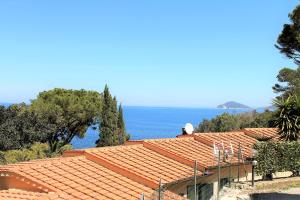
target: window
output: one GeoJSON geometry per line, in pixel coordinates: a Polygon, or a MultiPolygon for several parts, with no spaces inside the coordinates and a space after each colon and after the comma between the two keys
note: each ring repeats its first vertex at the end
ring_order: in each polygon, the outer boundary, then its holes
{"type": "Polygon", "coordinates": [[[229,179],[227,178],[222,178],[220,181],[220,190],[224,188],[223,187],[227,185],[229,183],[229,179]]]}
{"type": "MultiPolygon", "coordinates": [[[[212,198],[213,194],[213,184],[211,183],[207,184],[197,184],[197,193],[198,199],[196,200],[210,200],[212,198]]],[[[187,193],[188,199],[192,200],[196,199],[194,197],[194,185],[189,185],[187,189],[187,193]]]]}

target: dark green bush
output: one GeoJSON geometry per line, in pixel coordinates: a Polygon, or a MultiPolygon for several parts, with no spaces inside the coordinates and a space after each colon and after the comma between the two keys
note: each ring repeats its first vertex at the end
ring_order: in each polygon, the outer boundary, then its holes
{"type": "Polygon", "coordinates": [[[254,145],[254,149],[256,149],[258,153],[255,159],[258,161],[258,165],[256,167],[256,173],[264,176],[268,174],[271,174],[276,172],[289,171],[293,172],[294,174],[299,170],[300,166],[300,143],[295,141],[296,142],[259,142],[254,145]]]}
{"type": "Polygon", "coordinates": [[[18,150],[16,150],[0,151],[0,164],[7,164],[20,162],[38,159],[43,159],[49,157],[56,157],[61,155],[65,150],[69,150],[72,149],[72,145],[66,145],[62,147],[55,152],[51,152],[49,145],[46,143],[34,143],[30,148],[26,148],[18,150]]]}
{"type": "Polygon", "coordinates": [[[7,163],[5,161],[5,156],[4,152],[1,152],[0,150],[0,165],[7,163]]]}
{"type": "Polygon", "coordinates": [[[254,145],[254,149],[258,150],[257,151],[257,155],[255,159],[257,160],[258,164],[256,167],[256,173],[260,175],[265,175],[275,173],[277,170],[278,172],[278,162],[279,164],[278,157],[276,147],[276,143],[272,142],[259,142],[254,145]]]}
{"type": "Polygon", "coordinates": [[[241,130],[245,128],[271,127],[272,127],[273,112],[266,110],[265,112],[261,113],[255,111],[251,112],[236,114],[234,114],[224,113],[215,117],[210,120],[204,119],[198,126],[195,131],[198,132],[221,132],[228,131],[241,130]]]}

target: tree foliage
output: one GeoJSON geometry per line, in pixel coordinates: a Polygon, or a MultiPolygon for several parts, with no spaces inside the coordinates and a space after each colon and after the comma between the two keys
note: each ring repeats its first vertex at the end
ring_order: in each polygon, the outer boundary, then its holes
{"type": "Polygon", "coordinates": [[[96,91],[76,90],[57,89],[53,89],[48,91],[42,92],[38,95],[37,99],[33,100],[31,106],[31,110],[36,113],[40,121],[42,121],[44,126],[43,129],[46,129],[46,137],[48,142],[50,146],[50,150],[54,152],[61,147],[65,145],[70,143],[72,139],[76,136],[82,138],[85,134],[88,127],[94,125],[99,121],[98,117],[101,112],[102,99],[100,94],[96,91]]]}
{"type": "Polygon", "coordinates": [[[119,144],[123,144],[125,141],[129,140],[130,135],[126,133],[125,122],[124,123],[123,110],[121,103],[118,108],[118,117],[117,122],[118,132],[119,140],[119,144]]]}
{"type": "Polygon", "coordinates": [[[110,94],[108,86],[106,85],[103,92],[103,105],[100,119],[99,132],[99,138],[96,142],[97,147],[106,146],[112,146],[120,144],[122,144],[127,140],[129,139],[129,135],[126,133],[124,120],[123,115],[123,110],[121,105],[117,106],[117,101],[115,97],[114,97],[110,94]]]}
{"type": "Polygon", "coordinates": [[[257,160],[256,173],[263,176],[277,172],[286,171],[292,171],[295,175],[297,170],[298,172],[300,165],[300,144],[297,140],[293,142],[259,142],[254,145],[254,149],[258,150],[255,159],[257,160]]]}
{"type": "Polygon", "coordinates": [[[60,155],[66,150],[71,148],[70,142],[75,137],[83,137],[89,127],[95,128],[99,124],[100,128],[100,138],[97,143],[97,146],[108,146],[122,144],[130,138],[126,132],[123,114],[123,110],[121,105],[117,106],[117,100],[111,96],[106,85],[103,95],[95,91],[77,90],[55,89],[39,93],[36,99],[32,101],[30,105],[22,104],[16,104],[8,107],[0,106],[0,163],[10,163],[60,155]],[[106,102],[103,105],[102,101],[106,102]]]}
{"type": "Polygon", "coordinates": [[[298,66],[300,63],[300,5],[299,5],[289,14],[290,22],[289,24],[284,24],[283,29],[277,40],[277,44],[275,46],[279,49],[281,53],[285,55],[289,58],[294,60],[294,61],[298,66]]]}
{"type": "Polygon", "coordinates": [[[72,149],[71,145],[66,145],[60,149],[56,152],[51,152],[50,148],[48,144],[49,143],[42,143],[36,142],[38,143],[33,143],[30,147],[26,148],[4,151],[0,151],[0,164],[6,164],[15,163],[19,162],[45,158],[50,157],[55,157],[61,155],[65,150],[69,150],[72,149]]]}
{"type": "Polygon", "coordinates": [[[7,108],[0,106],[0,150],[5,150],[18,149],[29,146],[35,142],[46,142],[46,136],[45,134],[46,130],[42,128],[41,121],[39,121],[36,115],[30,110],[28,105],[22,104],[16,104],[12,105],[7,108]]]}
{"type": "MultiPolygon", "coordinates": [[[[277,40],[277,44],[275,45],[280,51],[283,54],[294,61],[298,66],[300,63],[300,4],[289,14],[290,22],[289,24],[284,24],[283,29],[277,40]]],[[[300,95],[300,67],[296,68],[298,69],[292,70],[294,69],[284,68],[282,69],[277,76],[279,83],[275,84],[273,87],[274,92],[280,93],[282,98],[286,99],[291,95],[300,95]]]]}
{"type": "Polygon", "coordinates": [[[255,111],[246,113],[238,114],[232,114],[224,113],[221,115],[219,115],[214,118],[210,120],[204,119],[199,125],[196,129],[196,132],[222,132],[240,130],[245,128],[254,127],[252,128],[263,127],[268,127],[272,126],[272,122],[273,112],[266,110],[265,112],[261,113],[259,113],[255,111]]]}
{"type": "Polygon", "coordinates": [[[103,103],[101,115],[100,119],[99,134],[99,138],[96,142],[97,147],[102,146],[110,146],[117,145],[119,142],[118,125],[118,120],[117,105],[116,98],[113,98],[110,93],[109,90],[108,86],[106,85],[104,89],[103,96],[103,103]]]}
{"type": "Polygon", "coordinates": [[[285,99],[282,98],[274,100],[274,104],[277,108],[277,110],[275,116],[274,125],[279,128],[279,132],[282,138],[288,141],[291,141],[298,140],[300,131],[300,98],[295,95],[292,95],[285,99]]]}
{"type": "Polygon", "coordinates": [[[257,154],[255,158],[256,159],[258,164],[257,165],[255,168],[257,174],[265,176],[265,175],[275,173],[277,170],[278,172],[278,157],[276,149],[276,143],[274,142],[259,142],[255,144],[253,148],[256,150],[257,150],[257,154]]]}
{"type": "Polygon", "coordinates": [[[284,98],[285,99],[289,97],[291,95],[300,95],[300,67],[298,67],[298,68],[294,70],[294,69],[285,68],[281,69],[277,77],[279,83],[275,84],[273,87],[273,91],[280,94],[280,98],[284,98]]]}
{"type": "Polygon", "coordinates": [[[18,150],[10,150],[6,152],[5,152],[4,156],[5,162],[6,164],[11,163],[15,163],[19,162],[32,160],[36,159],[40,159],[44,158],[49,157],[48,154],[50,153],[48,144],[46,143],[36,143],[31,146],[31,147],[18,150]]]}

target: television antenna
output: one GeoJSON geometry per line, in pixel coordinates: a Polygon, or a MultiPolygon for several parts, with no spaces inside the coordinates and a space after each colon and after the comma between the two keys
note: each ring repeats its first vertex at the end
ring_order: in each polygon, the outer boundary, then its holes
{"type": "Polygon", "coordinates": [[[226,146],[223,141],[219,141],[217,142],[215,141],[213,145],[213,153],[214,155],[217,159],[218,165],[218,186],[217,199],[219,200],[219,196],[221,180],[221,156],[223,156],[223,162],[226,162],[228,159],[230,162],[230,168],[229,183],[230,186],[231,182],[231,158],[233,157],[234,153],[233,147],[231,142],[230,140],[229,145],[226,146]]]}

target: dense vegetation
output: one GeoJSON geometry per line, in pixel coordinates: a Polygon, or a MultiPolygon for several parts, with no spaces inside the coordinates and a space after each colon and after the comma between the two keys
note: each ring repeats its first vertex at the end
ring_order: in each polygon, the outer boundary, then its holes
{"type": "Polygon", "coordinates": [[[61,154],[64,150],[72,148],[70,143],[74,137],[84,138],[86,132],[89,127],[97,128],[100,123],[99,141],[101,141],[101,146],[108,146],[122,144],[130,137],[126,132],[124,123],[122,107],[117,102],[116,97],[112,98],[106,85],[103,95],[95,91],[77,90],[55,89],[42,92],[33,100],[30,105],[23,104],[15,104],[8,107],[0,106],[0,163],[8,163],[46,157],[50,157],[61,154]],[[111,143],[111,138],[115,139],[111,143]]]}
{"type": "Polygon", "coordinates": [[[300,126],[300,66],[299,68],[300,60],[300,6],[297,6],[289,16],[291,23],[289,24],[285,24],[281,33],[278,38],[276,47],[280,50],[280,52],[290,58],[298,65],[297,69],[282,68],[277,77],[279,82],[273,86],[273,91],[279,94],[273,102],[277,109],[274,114],[273,119],[274,126],[278,127],[281,138],[285,140],[284,142],[272,142],[272,141],[256,143],[254,146],[258,153],[255,159],[259,162],[256,168],[257,173],[262,175],[272,177],[272,173],[280,171],[292,171],[294,175],[299,175],[300,161],[300,144],[299,140],[300,126]]]}
{"type": "Polygon", "coordinates": [[[19,162],[32,160],[37,159],[41,159],[49,157],[55,157],[61,155],[65,150],[69,150],[73,148],[70,144],[66,145],[56,152],[52,152],[50,149],[49,145],[46,143],[40,143],[36,142],[38,143],[33,143],[30,147],[26,148],[18,149],[14,150],[0,151],[0,164],[16,163],[19,162]]]}
{"type": "Polygon", "coordinates": [[[125,130],[125,126],[123,118],[123,113],[122,108],[121,106],[117,107],[117,102],[115,97],[113,98],[109,92],[109,90],[107,86],[106,85],[103,94],[103,106],[101,115],[100,120],[100,125],[99,127],[100,131],[99,136],[99,140],[96,141],[96,144],[98,147],[103,146],[111,146],[121,144],[127,139],[129,139],[129,135],[126,134],[125,130]]]}
{"type": "Polygon", "coordinates": [[[277,83],[273,86],[273,90],[274,92],[279,94],[280,95],[276,98],[281,98],[286,99],[290,96],[297,94],[299,95],[300,93],[300,67],[296,68],[298,69],[282,68],[284,69],[280,70],[278,76],[277,74],[278,83],[277,83]]]}
{"type": "Polygon", "coordinates": [[[294,141],[298,140],[300,131],[300,96],[292,95],[294,96],[290,96],[286,99],[282,99],[282,98],[274,100],[274,103],[278,109],[277,110],[275,114],[274,125],[279,128],[279,133],[281,134],[281,138],[286,140],[289,141],[294,141]]]}
{"type": "Polygon", "coordinates": [[[236,114],[231,114],[225,113],[214,118],[210,120],[204,119],[195,130],[197,132],[220,132],[233,131],[240,130],[245,128],[254,127],[252,128],[263,127],[270,127],[272,126],[273,112],[266,110],[265,112],[261,113],[254,111],[246,113],[236,114]]]}
{"type": "Polygon", "coordinates": [[[254,145],[254,149],[256,149],[258,153],[255,159],[257,160],[256,173],[265,177],[266,175],[271,174],[276,172],[291,171],[295,175],[297,174],[300,167],[300,144],[297,140],[293,142],[260,142],[254,145]]]}
{"type": "Polygon", "coordinates": [[[55,151],[61,147],[65,145],[70,143],[72,139],[76,136],[82,138],[86,132],[89,127],[96,124],[99,120],[98,119],[101,112],[102,104],[102,100],[101,96],[98,92],[94,91],[76,90],[54,89],[46,92],[42,92],[38,95],[37,99],[33,100],[30,106],[31,111],[35,113],[38,117],[39,121],[43,122],[43,123],[47,128],[46,138],[49,144],[51,151],[55,151]]]}
{"type": "Polygon", "coordinates": [[[44,124],[38,119],[37,115],[30,110],[30,107],[24,104],[17,104],[9,106],[7,109],[3,106],[0,106],[0,151],[25,148],[29,147],[35,142],[46,142],[46,134],[47,130],[45,128],[44,124]]]}
{"type": "Polygon", "coordinates": [[[293,69],[285,68],[280,71],[278,76],[277,76],[279,83],[274,85],[273,90],[280,94],[274,102],[274,104],[278,109],[275,115],[275,124],[280,130],[281,137],[288,141],[295,140],[299,139],[300,125],[300,65],[299,67],[300,61],[300,4],[289,15],[290,20],[290,24],[285,24],[281,33],[278,38],[276,47],[280,50],[280,52],[286,56],[294,61],[294,63],[298,65],[297,69],[293,69]]]}

